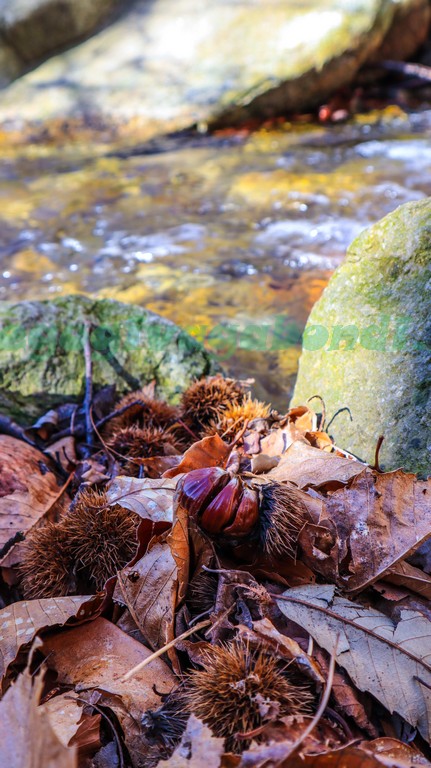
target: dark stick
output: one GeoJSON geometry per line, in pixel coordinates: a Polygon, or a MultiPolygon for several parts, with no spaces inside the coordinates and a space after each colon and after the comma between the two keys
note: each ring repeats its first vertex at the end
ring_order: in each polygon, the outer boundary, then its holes
{"type": "Polygon", "coordinates": [[[413,76],[425,82],[431,82],[431,67],[414,63],[388,60],[384,60],[377,65],[387,70],[396,72],[406,76],[413,76]]]}
{"type": "Polygon", "coordinates": [[[90,322],[86,320],[84,323],[83,344],[84,349],[85,369],[85,390],[84,405],[86,429],[86,441],[89,446],[93,446],[93,428],[90,410],[92,401],[93,386],[92,383],[92,363],[90,339],[91,327],[90,322]]]}

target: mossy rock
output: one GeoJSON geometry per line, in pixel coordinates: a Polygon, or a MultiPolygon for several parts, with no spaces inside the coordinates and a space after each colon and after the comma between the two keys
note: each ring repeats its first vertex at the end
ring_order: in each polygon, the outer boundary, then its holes
{"type": "Polygon", "coordinates": [[[329,430],[338,445],[372,464],[379,435],[385,436],[380,455],[382,467],[387,470],[401,466],[408,470],[426,475],[431,473],[431,198],[401,206],[355,239],[348,251],[346,261],[335,273],[310,315],[303,337],[303,349],[292,404],[302,403],[315,394],[323,397],[329,419],[341,408],[349,407],[352,419],[345,411],[335,418],[329,430]]]}
{"type": "Polygon", "coordinates": [[[181,392],[193,379],[209,373],[216,369],[217,365],[199,343],[171,322],[141,307],[110,300],[95,300],[80,296],[67,296],[48,301],[0,303],[0,412],[24,423],[35,419],[48,409],[66,401],[79,401],[83,398],[85,381],[84,338],[86,324],[89,328],[93,371],[92,379],[95,390],[105,385],[115,384],[119,393],[127,392],[155,379],[158,394],[173,402],[178,400],[181,392]]]}

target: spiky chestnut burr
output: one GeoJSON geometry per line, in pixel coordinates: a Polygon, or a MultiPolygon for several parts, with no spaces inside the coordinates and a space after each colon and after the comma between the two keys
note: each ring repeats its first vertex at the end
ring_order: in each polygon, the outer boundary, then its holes
{"type": "Polygon", "coordinates": [[[108,447],[125,458],[146,458],[158,456],[177,454],[178,443],[173,434],[161,428],[151,427],[140,427],[135,424],[128,427],[122,428],[111,437],[107,442],[108,447]]]}
{"type": "Polygon", "coordinates": [[[25,599],[33,599],[65,596],[75,592],[74,559],[69,549],[67,537],[61,523],[57,524],[49,522],[43,526],[34,530],[27,535],[22,550],[22,559],[19,567],[20,583],[20,588],[25,599]]]}
{"type": "Polygon", "coordinates": [[[84,489],[75,500],[70,513],[64,520],[62,525],[67,537],[69,551],[72,553],[77,571],[88,581],[91,589],[102,590],[109,577],[114,575],[131,560],[136,550],[136,533],[139,522],[138,516],[116,504],[109,506],[106,494],[90,489],[84,489]]]}
{"type": "Polygon", "coordinates": [[[218,421],[212,421],[205,430],[206,434],[212,434],[216,433],[233,435],[243,429],[246,423],[250,424],[257,419],[267,419],[270,415],[272,407],[256,399],[252,399],[250,393],[241,402],[230,405],[220,414],[218,421]]]}
{"type": "Polygon", "coordinates": [[[178,408],[169,404],[165,401],[150,397],[141,390],[138,390],[127,394],[120,400],[115,410],[126,408],[124,412],[113,418],[107,423],[103,431],[104,435],[108,437],[122,429],[135,424],[142,427],[162,428],[164,429],[173,424],[177,418],[179,413],[178,408]]]}
{"type": "Polygon", "coordinates": [[[272,556],[293,555],[299,531],[306,519],[306,511],[298,490],[293,487],[274,482],[256,485],[238,476],[232,477],[229,472],[214,467],[193,470],[183,477],[178,484],[176,494],[176,503],[186,508],[208,534],[221,536],[225,540],[257,539],[263,551],[272,556]]]}
{"type": "Polygon", "coordinates": [[[212,421],[217,422],[227,408],[239,404],[244,400],[245,394],[243,386],[237,381],[217,375],[196,381],[185,391],[182,397],[182,408],[184,420],[196,428],[204,431],[212,421]]]}
{"type": "Polygon", "coordinates": [[[306,689],[294,684],[288,677],[288,672],[276,659],[262,648],[252,649],[246,644],[241,642],[234,642],[220,646],[210,646],[202,655],[203,669],[191,671],[186,678],[182,696],[188,710],[202,720],[213,730],[214,734],[227,740],[225,746],[226,750],[243,751],[246,742],[237,736],[253,730],[263,724],[262,705],[273,703],[278,707],[280,716],[303,715],[310,711],[311,695],[306,689]]]}

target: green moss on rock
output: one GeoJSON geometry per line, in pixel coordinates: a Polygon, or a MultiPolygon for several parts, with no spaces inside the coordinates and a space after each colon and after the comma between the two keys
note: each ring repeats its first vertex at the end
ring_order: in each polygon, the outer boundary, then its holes
{"type": "Polygon", "coordinates": [[[96,389],[108,384],[116,384],[119,394],[156,379],[157,392],[175,403],[182,391],[192,379],[209,373],[217,366],[199,343],[172,323],[141,307],[110,300],[94,300],[81,296],[65,296],[49,301],[11,303],[0,302],[0,411],[22,422],[35,418],[48,409],[62,402],[81,399],[84,393],[85,373],[83,342],[85,324],[89,322],[91,329],[90,338],[93,368],[93,383],[96,389]]]}
{"type": "Polygon", "coordinates": [[[339,414],[331,425],[330,432],[338,444],[372,464],[378,437],[385,435],[380,460],[386,470],[402,466],[406,469],[424,474],[431,474],[431,198],[400,207],[360,235],[350,246],[345,263],[334,274],[322,296],[311,312],[303,337],[303,349],[292,404],[298,404],[316,393],[323,397],[329,418],[340,408],[349,407],[352,421],[346,412],[339,414]]]}

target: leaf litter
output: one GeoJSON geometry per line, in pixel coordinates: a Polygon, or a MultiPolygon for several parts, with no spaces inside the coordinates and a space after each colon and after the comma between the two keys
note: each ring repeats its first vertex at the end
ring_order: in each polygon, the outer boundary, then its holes
{"type": "Polygon", "coordinates": [[[175,408],[159,399],[153,383],[118,400],[112,388],[88,397],[81,408],[66,403],[23,430],[0,436],[0,671],[1,689],[0,762],[14,767],[39,764],[69,768],[187,768],[281,767],[290,768],[368,768],[431,765],[431,570],[428,553],[431,536],[431,483],[401,470],[386,473],[365,465],[334,444],[324,428],[325,414],[305,405],[281,414],[250,397],[248,383],[212,376],[193,383],[175,408]]]}

